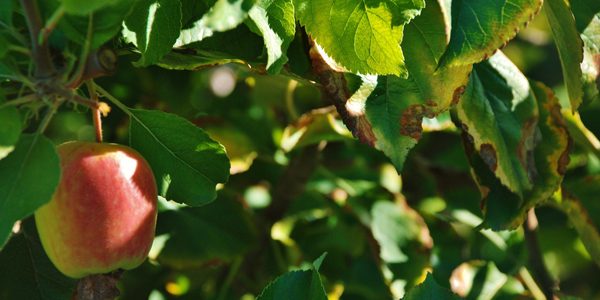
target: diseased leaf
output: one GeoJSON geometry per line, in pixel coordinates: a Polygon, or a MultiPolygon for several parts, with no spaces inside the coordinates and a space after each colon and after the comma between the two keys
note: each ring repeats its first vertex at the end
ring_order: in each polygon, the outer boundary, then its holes
{"type": "Polygon", "coordinates": [[[319,110],[314,110],[301,116],[296,123],[286,127],[282,135],[281,143],[281,147],[284,151],[289,152],[294,149],[309,145],[318,143],[322,141],[335,141],[344,140],[352,137],[350,132],[343,125],[339,119],[331,111],[319,110]]]}
{"type": "Polygon", "coordinates": [[[130,138],[130,145],[140,152],[152,167],[157,182],[158,188],[167,199],[193,206],[198,206],[206,204],[214,200],[216,196],[215,187],[217,183],[223,183],[228,180],[230,165],[224,149],[221,145],[214,141],[202,130],[183,118],[165,112],[136,109],[131,109],[130,138]]]}
{"type": "Polygon", "coordinates": [[[235,198],[221,194],[218,200],[200,208],[194,208],[186,207],[175,210],[170,210],[160,213],[157,226],[157,235],[168,234],[168,238],[157,259],[161,264],[179,268],[191,268],[201,266],[208,261],[217,259],[225,261],[229,261],[237,256],[242,255],[253,246],[257,238],[257,234],[249,215],[235,198]]]}
{"type": "Polygon", "coordinates": [[[425,5],[425,0],[408,1],[404,0],[393,1],[389,0],[382,1],[374,0],[345,0],[341,1],[327,0],[297,0],[295,4],[298,19],[315,41],[324,48],[326,53],[338,63],[353,73],[388,75],[388,74],[405,76],[407,72],[404,62],[404,56],[400,47],[404,25],[414,18],[425,5]]]}
{"type": "Polygon", "coordinates": [[[38,236],[33,219],[29,218],[21,223],[21,230],[19,234],[15,235],[0,253],[0,299],[7,299],[50,300],[59,299],[70,299],[77,281],[67,277],[59,272],[54,266],[45,253],[38,236]]]}
{"type": "Polygon", "coordinates": [[[366,116],[371,125],[375,138],[374,142],[377,148],[383,151],[392,161],[398,170],[401,170],[408,151],[417,143],[421,135],[423,117],[431,118],[449,109],[451,105],[457,101],[467,82],[471,66],[454,67],[436,71],[438,61],[444,50],[448,41],[444,12],[437,1],[428,1],[427,6],[420,15],[405,27],[405,36],[402,46],[406,54],[413,58],[405,64],[409,72],[409,77],[405,79],[393,76],[379,77],[377,85],[367,100],[366,107],[366,116]]]}
{"type": "Polygon", "coordinates": [[[0,161],[0,247],[6,243],[15,222],[31,214],[38,208],[50,200],[58,184],[61,174],[58,156],[54,146],[46,137],[36,134],[23,134],[17,143],[13,152],[0,161]]]}
{"type": "Polygon", "coordinates": [[[457,112],[464,131],[468,136],[469,142],[473,143],[475,149],[489,168],[509,190],[522,197],[525,190],[532,189],[531,175],[534,165],[530,158],[534,145],[534,136],[538,115],[537,103],[531,95],[528,81],[503,53],[498,53],[486,62],[476,65],[466,90],[457,107],[457,112]]]}
{"type": "Polygon", "coordinates": [[[283,66],[288,60],[286,53],[289,46],[294,37],[295,29],[295,21],[293,0],[259,0],[255,6],[249,12],[249,16],[263,36],[264,41],[268,56],[267,69],[270,74],[275,74],[280,72],[283,66]]]}
{"type": "Polygon", "coordinates": [[[544,6],[544,10],[548,20],[560,58],[563,76],[564,81],[567,89],[572,110],[576,111],[578,107],[582,102],[583,93],[582,80],[582,73],[580,65],[583,60],[582,46],[582,41],[577,31],[574,17],[569,8],[565,0],[546,0],[544,6]]]}
{"type": "Polygon", "coordinates": [[[236,27],[246,19],[249,11],[254,4],[254,0],[239,0],[235,1],[223,0],[217,0],[213,6],[202,18],[195,22],[191,28],[182,29],[174,47],[178,47],[200,41],[211,36],[216,32],[222,32],[230,30],[236,27]]]}
{"type": "Polygon", "coordinates": [[[429,272],[424,282],[420,285],[410,290],[402,299],[405,300],[456,300],[461,299],[454,294],[449,290],[442,287],[433,279],[433,275],[429,272]]]}
{"type": "Polygon", "coordinates": [[[126,40],[135,44],[143,56],[134,64],[139,67],[146,66],[156,63],[166,54],[171,50],[173,45],[177,39],[181,29],[182,9],[180,0],[143,0],[136,3],[132,12],[125,21],[127,28],[122,31],[126,40]]]}
{"type": "MultiPolygon", "coordinates": [[[[586,28],[581,33],[581,37],[584,45],[583,60],[581,67],[583,75],[583,87],[584,99],[588,103],[600,99],[600,12],[592,17],[586,28]]],[[[600,2],[597,3],[598,7],[600,7],[600,2]]]]}
{"type": "Polygon", "coordinates": [[[439,63],[440,67],[467,65],[480,62],[491,56],[497,49],[501,47],[514,37],[521,28],[535,16],[542,6],[542,0],[485,1],[475,0],[453,0],[452,5],[452,26],[450,43],[439,63]]]}

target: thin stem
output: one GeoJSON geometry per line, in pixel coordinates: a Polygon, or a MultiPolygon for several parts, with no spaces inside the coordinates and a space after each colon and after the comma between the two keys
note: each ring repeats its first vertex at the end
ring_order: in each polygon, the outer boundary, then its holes
{"type": "Polygon", "coordinates": [[[226,299],[229,289],[238,272],[243,261],[243,256],[240,256],[235,259],[232,263],[230,267],[226,278],[219,292],[219,294],[217,300],[221,300],[226,299]]]}
{"type": "Polygon", "coordinates": [[[35,94],[31,94],[14,99],[13,99],[7,102],[0,104],[0,109],[10,106],[16,106],[27,103],[31,102],[37,99],[37,95],[35,94]]]}
{"type": "MultiPolygon", "coordinates": [[[[101,113],[100,109],[96,108],[92,108],[92,112],[94,128],[95,128],[96,140],[98,143],[102,143],[103,139],[102,130],[102,126],[101,113]]],[[[91,97],[92,101],[96,102],[99,105],[98,95],[97,95],[94,82],[91,80],[87,80],[86,83],[90,97],[91,97]]]]}
{"type": "Polygon", "coordinates": [[[534,209],[528,211],[528,215],[523,226],[526,242],[529,252],[529,264],[543,293],[547,299],[554,299],[554,292],[556,284],[549,273],[545,265],[537,236],[537,230],[538,224],[534,209]]]}
{"type": "Polygon", "coordinates": [[[64,16],[65,10],[64,12],[64,8],[61,4],[54,12],[51,16],[47,21],[45,25],[40,31],[40,33],[38,37],[38,44],[42,45],[46,43],[50,34],[56,27],[61,18],[64,16]]]}
{"type": "Polygon", "coordinates": [[[6,48],[10,51],[16,52],[29,56],[31,56],[31,51],[27,48],[19,46],[14,45],[10,45],[6,48]]]}
{"type": "Polygon", "coordinates": [[[20,0],[25,16],[27,24],[29,29],[33,59],[35,63],[35,76],[39,78],[48,78],[55,74],[55,70],[51,58],[47,42],[38,45],[38,38],[42,25],[42,21],[37,1],[35,0],[20,0]]]}
{"type": "Polygon", "coordinates": [[[100,86],[96,85],[95,87],[97,91],[105,97],[114,104],[120,109],[124,112],[129,115],[131,115],[130,109],[124,104],[109,93],[100,86]]]}
{"type": "Polygon", "coordinates": [[[56,100],[49,108],[41,122],[39,127],[38,128],[37,132],[38,134],[42,134],[46,129],[50,122],[53,117],[62,103],[64,101],[60,100],[56,100]]]}
{"type": "Polygon", "coordinates": [[[294,92],[298,84],[298,81],[291,79],[288,83],[286,90],[285,96],[285,100],[287,109],[290,116],[293,120],[297,120],[299,116],[298,115],[296,108],[295,109],[293,98],[294,100],[294,92]]]}
{"type": "Polygon", "coordinates": [[[87,58],[89,54],[91,46],[91,42],[93,35],[93,14],[90,14],[88,20],[88,24],[86,36],[83,47],[81,55],[75,72],[69,81],[68,80],[67,86],[75,88],[74,87],[78,86],[81,81],[82,74],[84,73],[87,62],[87,58]]]}
{"type": "Polygon", "coordinates": [[[544,300],[548,299],[546,297],[533,278],[529,272],[525,267],[522,267],[519,271],[520,278],[521,278],[525,285],[531,293],[535,300],[544,300]]]}

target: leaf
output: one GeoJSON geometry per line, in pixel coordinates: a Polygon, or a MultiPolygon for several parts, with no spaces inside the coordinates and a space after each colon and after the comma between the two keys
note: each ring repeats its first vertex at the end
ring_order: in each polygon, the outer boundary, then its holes
{"type": "Polygon", "coordinates": [[[13,24],[13,16],[14,2],[11,0],[7,1],[3,1],[5,2],[0,6],[0,22],[5,24],[7,27],[11,27],[13,24]]]}
{"type": "Polygon", "coordinates": [[[300,116],[296,123],[288,126],[284,129],[280,143],[283,150],[289,152],[295,149],[305,146],[318,143],[322,141],[336,141],[345,140],[352,137],[351,134],[336,117],[331,111],[319,110],[314,110],[300,116]]]}
{"type": "Polygon", "coordinates": [[[320,276],[317,270],[320,266],[324,258],[324,253],[313,264],[310,270],[301,270],[288,272],[280,276],[268,284],[257,298],[257,300],[277,300],[281,299],[292,300],[326,300],[327,298],[320,276]]]}
{"type": "Polygon", "coordinates": [[[174,46],[174,47],[178,47],[200,41],[211,36],[216,32],[222,32],[230,30],[236,27],[240,24],[247,18],[248,12],[252,7],[254,3],[253,0],[238,0],[234,1],[224,0],[217,0],[213,7],[199,20],[195,22],[191,28],[185,29],[182,30],[174,46]]]}
{"type": "MultiPolygon", "coordinates": [[[[92,40],[90,44],[91,50],[96,49],[117,35],[121,29],[122,23],[133,7],[133,0],[122,0],[114,2],[114,5],[106,6],[98,10],[93,13],[93,20],[92,24],[93,32],[92,40]]],[[[83,46],[86,39],[87,31],[89,20],[89,16],[66,15],[59,21],[59,27],[69,39],[83,46]]],[[[58,4],[54,1],[40,1],[40,4],[45,8],[44,11],[53,11],[57,6],[51,6],[58,4]]]]}
{"type": "Polygon", "coordinates": [[[588,26],[600,11],[600,2],[595,0],[570,0],[569,2],[571,10],[575,18],[577,29],[579,32],[583,32],[588,26]]]}
{"type": "Polygon", "coordinates": [[[23,134],[15,147],[14,151],[0,161],[0,246],[5,244],[15,222],[33,213],[36,209],[50,200],[59,182],[60,176],[59,159],[54,146],[45,136],[34,134],[23,134]]]}
{"type": "Polygon", "coordinates": [[[402,299],[405,300],[448,300],[461,299],[454,294],[449,290],[446,289],[441,286],[433,279],[433,275],[429,272],[426,277],[424,282],[420,285],[410,290],[402,299]]]}
{"type": "Polygon", "coordinates": [[[195,54],[183,54],[175,52],[170,52],[163,56],[157,64],[160,67],[171,70],[196,70],[224,64],[234,63],[245,64],[245,62],[230,55],[213,51],[195,50],[195,54]]]}
{"type": "Polygon", "coordinates": [[[467,82],[471,66],[451,68],[436,71],[438,60],[442,54],[447,44],[447,37],[444,13],[438,1],[428,1],[427,6],[417,18],[405,27],[405,38],[402,44],[405,53],[412,58],[406,64],[410,75],[406,79],[393,76],[379,77],[375,90],[370,94],[365,107],[366,117],[371,125],[375,138],[375,146],[384,152],[392,161],[398,170],[401,170],[408,151],[417,143],[421,136],[423,117],[431,118],[449,109],[451,105],[457,101],[467,82]]]}
{"type": "Polygon", "coordinates": [[[46,255],[39,239],[33,220],[31,218],[24,221],[21,225],[21,232],[13,237],[0,253],[0,299],[7,299],[50,300],[58,299],[70,299],[76,284],[76,280],[67,277],[58,271],[46,255]]]}
{"type": "Polygon", "coordinates": [[[569,8],[565,0],[545,0],[544,10],[548,20],[560,58],[563,76],[564,81],[567,89],[572,110],[576,111],[578,107],[582,102],[583,92],[581,79],[582,73],[580,65],[583,60],[582,45],[582,41],[577,31],[574,17],[569,8]]]}
{"type": "Polygon", "coordinates": [[[62,0],[61,2],[62,6],[66,13],[70,14],[79,15],[87,15],[93,12],[106,6],[114,5],[119,2],[125,2],[122,0],[90,0],[86,1],[72,0],[62,0]]]}
{"type": "Polygon", "coordinates": [[[257,239],[257,233],[249,214],[235,198],[221,194],[218,200],[199,208],[183,208],[176,210],[169,210],[160,214],[156,231],[160,234],[169,234],[168,238],[158,257],[158,261],[162,264],[179,268],[188,268],[202,265],[208,261],[218,259],[227,261],[245,253],[254,245],[257,239]]]}
{"type": "MultiPolygon", "coordinates": [[[[600,37],[600,12],[592,17],[586,28],[582,31],[581,36],[584,45],[583,60],[581,66],[583,77],[583,84],[584,100],[589,103],[600,98],[600,37]]],[[[598,4],[599,10],[600,8],[600,4],[598,4]]]]}
{"type": "Polygon", "coordinates": [[[335,61],[353,73],[380,75],[399,75],[406,76],[407,72],[404,62],[404,56],[400,47],[404,25],[414,18],[425,5],[425,0],[408,1],[402,0],[345,0],[341,1],[327,0],[298,0],[294,3],[297,10],[297,17],[306,30],[325,51],[335,61]]]}
{"type": "Polygon", "coordinates": [[[276,74],[280,72],[283,66],[288,60],[286,53],[289,46],[294,37],[295,27],[294,6],[292,0],[259,0],[255,6],[249,12],[249,16],[263,36],[268,55],[267,70],[270,74],[276,74]]]}
{"type": "Polygon", "coordinates": [[[596,264],[600,267],[600,233],[599,229],[600,221],[598,217],[600,212],[600,205],[598,205],[597,196],[600,191],[599,186],[600,176],[588,176],[566,184],[562,199],[555,199],[558,206],[568,217],[573,226],[578,233],[586,249],[596,264]]]}
{"type": "Polygon", "coordinates": [[[440,67],[467,65],[483,61],[515,36],[519,30],[537,14],[542,5],[542,0],[485,1],[475,0],[454,0],[452,4],[452,26],[450,43],[439,63],[440,67]]]}
{"type": "Polygon", "coordinates": [[[463,130],[468,136],[469,143],[474,143],[474,147],[488,167],[510,191],[521,197],[524,191],[531,189],[532,185],[530,173],[534,167],[529,157],[534,147],[533,138],[538,116],[537,106],[534,99],[531,95],[528,81],[503,53],[498,53],[486,62],[476,65],[466,90],[457,107],[457,111],[463,130]]]}
{"type": "Polygon", "coordinates": [[[229,161],[222,146],[213,140],[202,130],[183,118],[165,112],[136,109],[131,109],[130,138],[130,145],[141,153],[151,166],[157,181],[158,190],[163,191],[165,198],[193,206],[200,206],[213,201],[216,197],[215,187],[217,183],[223,183],[227,181],[229,174],[229,161]],[[171,178],[165,182],[164,178],[171,178]]]}
{"type": "Polygon", "coordinates": [[[132,12],[125,21],[126,29],[122,30],[127,41],[134,43],[140,51],[143,57],[133,64],[140,67],[150,65],[159,61],[165,54],[169,53],[173,45],[177,39],[181,30],[182,9],[180,0],[144,0],[136,3],[132,12]]]}
{"type": "MultiPolygon", "coordinates": [[[[2,120],[2,126],[0,126],[0,160],[4,158],[14,150],[14,147],[18,140],[21,133],[22,128],[22,124],[19,112],[14,106],[8,106],[0,109],[0,120],[2,120]]],[[[1,106],[4,102],[0,101],[1,106]]],[[[0,93],[0,99],[2,96],[0,93]]]]}

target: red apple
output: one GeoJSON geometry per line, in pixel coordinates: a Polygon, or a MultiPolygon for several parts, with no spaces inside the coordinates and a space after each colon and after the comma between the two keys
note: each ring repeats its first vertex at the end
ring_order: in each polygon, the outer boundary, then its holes
{"type": "Polygon", "coordinates": [[[154,238],[157,212],[157,189],[152,171],[145,159],[136,151],[126,146],[113,144],[84,142],[66,142],[57,147],[62,170],[62,175],[59,185],[50,202],[39,208],[35,213],[36,223],[42,244],[49,258],[62,273],[73,278],[79,278],[92,274],[106,273],[120,268],[125,269],[135,268],[145,260],[154,238]]]}

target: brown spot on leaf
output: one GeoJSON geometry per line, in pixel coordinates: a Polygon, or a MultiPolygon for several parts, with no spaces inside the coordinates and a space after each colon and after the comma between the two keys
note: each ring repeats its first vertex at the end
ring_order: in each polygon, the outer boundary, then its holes
{"type": "Polygon", "coordinates": [[[493,172],[495,172],[497,168],[497,157],[495,148],[490,144],[488,143],[483,143],[480,147],[479,153],[482,159],[488,166],[493,172]]]}
{"type": "MultiPolygon", "coordinates": [[[[535,166],[535,162],[534,149],[537,142],[536,138],[537,120],[538,122],[537,116],[529,119],[525,122],[521,129],[521,138],[517,146],[517,157],[520,163],[527,172],[528,177],[531,182],[537,177],[537,170],[535,166]]],[[[542,138],[538,136],[538,140],[542,138]]]]}
{"type": "Polygon", "coordinates": [[[406,110],[404,110],[400,119],[400,134],[410,137],[418,141],[421,137],[422,133],[422,125],[421,127],[423,117],[426,112],[426,110],[424,106],[420,104],[410,105],[406,110]]]}
{"type": "Polygon", "coordinates": [[[452,100],[451,104],[453,105],[457,105],[460,99],[460,98],[465,91],[465,86],[461,86],[456,89],[455,89],[453,93],[452,100]]]}
{"type": "Polygon", "coordinates": [[[557,171],[560,175],[564,175],[566,173],[567,167],[570,161],[570,150],[572,146],[572,141],[570,137],[569,136],[566,149],[561,154],[559,158],[557,167],[557,171]]]}

